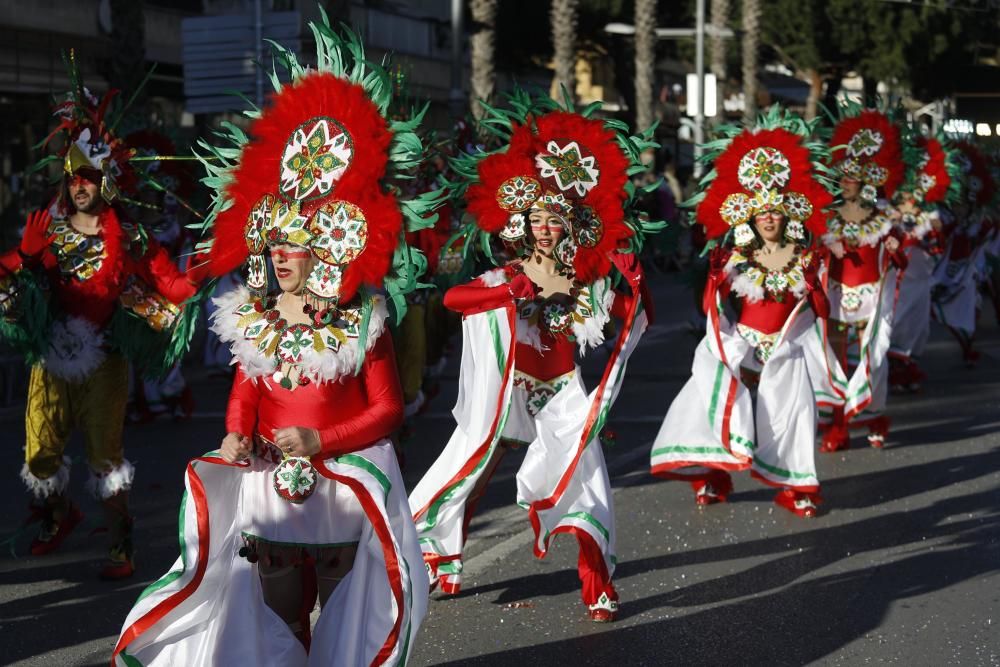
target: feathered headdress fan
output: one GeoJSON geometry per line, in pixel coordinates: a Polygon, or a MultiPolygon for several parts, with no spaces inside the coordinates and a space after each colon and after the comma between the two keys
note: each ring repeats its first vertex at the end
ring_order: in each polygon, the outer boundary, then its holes
{"type": "Polygon", "coordinates": [[[275,90],[264,109],[245,112],[252,121],[246,133],[228,123],[223,135],[235,148],[217,148],[200,143],[211,154],[203,160],[210,175],[203,181],[217,192],[206,225],[213,228],[210,259],[212,273],[222,275],[246,262],[248,287],[259,296],[268,290],[265,254],[268,244],[291,243],[309,248],[318,260],[305,285],[312,298],[329,303],[347,303],[365,286],[386,288],[400,318],[405,310],[405,294],[419,286],[416,280],[427,260],[404,243],[404,216],[411,231],[433,225],[437,192],[406,201],[388,181],[415,166],[421,158],[422,144],[414,132],[424,112],[405,120],[386,120],[393,87],[387,71],[366,61],[359,38],[346,29],[341,37],[331,29],[324,12],[322,23],[310,23],[317,45],[317,68],[302,67],[292,52],[272,43],[273,58],[288,72],[291,82],[283,85],[275,72],[270,77],[275,90]]]}
{"type": "Polygon", "coordinates": [[[881,188],[883,196],[891,199],[904,178],[905,173],[899,127],[883,112],[872,109],[859,110],[853,105],[841,109],[842,117],[835,125],[830,142],[834,168],[844,177],[862,182],[861,197],[871,203],[876,202],[881,188]]]}
{"type": "Polygon", "coordinates": [[[975,145],[966,141],[962,141],[955,144],[957,151],[957,158],[965,201],[973,207],[984,207],[992,202],[996,187],[985,157],[975,145]]]}
{"type": "Polygon", "coordinates": [[[547,97],[534,97],[517,90],[509,99],[511,110],[488,108],[483,127],[497,136],[506,145],[497,152],[468,154],[453,160],[453,167],[461,179],[449,184],[453,197],[464,198],[474,223],[461,230],[467,236],[480,235],[481,247],[490,255],[489,239],[492,234],[511,244],[526,238],[527,214],[533,209],[547,210],[560,218],[567,232],[555,250],[558,261],[572,269],[578,281],[591,282],[610,274],[612,252],[631,252],[641,247],[644,236],[662,228],[663,224],[641,219],[633,209],[636,191],[629,177],[644,170],[640,158],[641,151],[655,147],[649,131],[637,136],[629,136],[627,125],[613,120],[599,120],[591,117],[601,106],[596,103],[577,113],[568,101],[564,107],[547,97]]]}
{"type": "Polygon", "coordinates": [[[949,193],[953,191],[951,169],[952,158],[950,152],[940,140],[934,137],[919,137],[916,142],[917,146],[921,151],[921,156],[915,176],[914,194],[925,203],[932,204],[941,202],[949,198],[949,193]]]}
{"type": "Polygon", "coordinates": [[[822,141],[811,139],[819,121],[806,122],[792,113],[774,106],[759,117],[754,129],[742,129],[737,126],[722,126],[718,130],[722,137],[707,144],[702,160],[713,164],[713,170],[699,183],[700,192],[684,205],[696,206],[694,219],[704,226],[708,240],[718,238],[732,230],[735,244],[744,245],[755,239],[751,224],[756,214],[776,210],[787,217],[786,236],[798,241],[804,240],[806,229],[814,235],[825,233],[825,209],[832,201],[823,163],[827,155],[822,141]]]}
{"type": "MultiPolygon", "coordinates": [[[[62,145],[56,153],[46,156],[33,166],[30,171],[39,171],[52,162],[62,162],[62,174],[70,176],[82,168],[101,173],[100,194],[108,204],[118,199],[130,201],[127,197],[135,192],[137,185],[137,176],[130,162],[135,152],[115,134],[115,130],[127,111],[130,103],[121,104],[118,89],[110,89],[99,99],[85,86],[75,58],[75,51],[62,54],[72,88],[63,100],[55,105],[53,114],[59,122],[53,131],[34,148],[45,148],[57,136],[62,136],[62,145]]],[[[139,91],[135,91],[131,99],[135,99],[139,91]]]]}

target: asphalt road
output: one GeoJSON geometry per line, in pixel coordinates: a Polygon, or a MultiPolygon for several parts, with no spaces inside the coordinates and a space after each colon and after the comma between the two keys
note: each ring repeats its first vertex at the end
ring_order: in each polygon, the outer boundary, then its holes
{"type": "MultiPolygon", "coordinates": [[[[825,502],[817,519],[799,519],[770,503],[774,492],[741,475],[728,504],[697,510],[688,486],[648,475],[648,449],[669,403],[687,377],[696,339],[685,326],[690,300],[675,279],[660,279],[656,289],[659,319],[634,356],[610,424],[618,443],[606,451],[615,491],[619,562],[615,578],[623,603],[619,622],[603,625],[591,623],[579,598],[574,540],[556,537],[548,559],[535,560],[525,512],[514,505],[514,479],[520,455],[508,455],[472,523],[462,594],[453,598],[433,598],[410,665],[519,665],[523,664],[624,665],[1000,665],[1000,333],[991,316],[985,320],[981,343],[984,356],[978,369],[964,369],[956,343],[937,328],[924,360],[931,377],[922,393],[889,399],[894,426],[885,450],[871,450],[859,433],[851,450],[818,458],[825,502]]],[[[177,556],[176,515],[185,461],[218,445],[228,384],[224,379],[190,372],[199,407],[195,419],[182,423],[164,421],[126,428],[127,454],[136,463],[137,576],[124,584],[96,580],[105,546],[98,507],[85,494],[81,443],[75,440],[68,453],[77,458],[72,488],[88,517],[57,554],[41,558],[26,556],[31,530],[11,539],[26,513],[27,500],[18,478],[24,429],[16,418],[2,424],[8,433],[0,458],[7,481],[0,489],[5,510],[0,522],[0,608],[0,663],[14,665],[105,665],[127,611],[143,586],[163,573],[177,556]]],[[[418,423],[415,436],[407,442],[406,482],[412,486],[438,453],[453,428],[450,413],[455,391],[449,385],[418,423]]],[[[605,357],[599,351],[587,356],[584,375],[592,384],[605,357]]],[[[453,380],[458,367],[453,360],[447,376],[453,380]]]]}

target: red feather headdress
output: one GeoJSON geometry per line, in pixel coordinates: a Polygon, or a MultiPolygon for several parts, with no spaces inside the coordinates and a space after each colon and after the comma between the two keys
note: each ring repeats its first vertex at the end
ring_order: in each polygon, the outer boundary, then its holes
{"type": "Polygon", "coordinates": [[[696,209],[695,218],[705,227],[707,239],[719,237],[733,227],[736,244],[746,244],[754,237],[750,225],[755,214],[772,210],[780,211],[787,216],[789,234],[802,239],[802,225],[815,235],[825,232],[825,216],[823,211],[832,201],[831,195],[816,177],[811,150],[804,144],[806,137],[781,127],[772,129],[742,130],[714,160],[715,175],[696,209]]]}
{"type": "Polygon", "coordinates": [[[918,137],[916,141],[917,146],[924,152],[916,176],[916,187],[922,194],[923,201],[929,204],[943,201],[946,197],[951,184],[951,178],[948,172],[947,155],[941,143],[935,138],[918,137]]]}
{"type": "Polygon", "coordinates": [[[969,142],[963,141],[955,144],[959,152],[958,159],[961,171],[966,201],[974,206],[981,207],[985,206],[992,201],[996,187],[985,158],[976,146],[969,142]]]}
{"type": "Polygon", "coordinates": [[[314,297],[350,301],[361,284],[379,286],[389,269],[402,225],[402,216],[396,199],[382,189],[392,135],[384,117],[362,87],[326,72],[315,72],[283,87],[271,97],[270,104],[248,128],[250,140],[244,147],[224,194],[232,204],[215,218],[211,258],[212,272],[218,276],[230,272],[249,258],[250,288],[259,293],[265,289],[266,268],[263,256],[267,243],[293,243],[311,248],[319,260],[306,285],[314,297]]]}
{"type": "Polygon", "coordinates": [[[556,111],[528,119],[527,124],[514,127],[507,150],[484,158],[478,164],[478,180],[467,189],[468,210],[482,230],[508,241],[517,241],[525,236],[525,214],[533,208],[541,208],[557,214],[563,221],[568,233],[556,248],[560,261],[572,267],[578,280],[589,283],[607,275],[611,269],[611,254],[627,243],[632,231],[625,222],[626,181],[629,161],[618,144],[615,133],[605,127],[602,121],[585,118],[575,113],[556,111]]]}
{"type": "Polygon", "coordinates": [[[833,164],[844,176],[863,183],[862,196],[874,202],[878,195],[878,189],[882,188],[885,197],[892,198],[905,176],[905,167],[903,159],[899,128],[883,112],[867,109],[854,116],[845,117],[836,124],[830,142],[833,152],[833,164]]]}

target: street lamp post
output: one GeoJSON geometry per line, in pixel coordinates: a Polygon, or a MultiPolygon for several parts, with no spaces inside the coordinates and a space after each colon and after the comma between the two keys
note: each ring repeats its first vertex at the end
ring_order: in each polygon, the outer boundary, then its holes
{"type": "Polygon", "coordinates": [[[699,159],[703,153],[702,146],[704,139],[705,99],[705,74],[704,51],[705,23],[705,0],[697,0],[696,9],[696,26],[695,30],[696,48],[696,75],[698,80],[697,93],[697,106],[694,131],[694,157],[693,174],[696,179],[702,177],[702,164],[699,159]]]}
{"type": "MultiPolygon", "coordinates": [[[[696,160],[694,166],[694,175],[699,178],[704,170],[697,158],[703,153],[701,145],[704,141],[705,109],[705,83],[704,40],[706,32],[710,30],[712,35],[721,39],[731,38],[735,35],[732,30],[713,25],[705,26],[705,0],[696,0],[696,28],[656,28],[657,39],[681,39],[694,37],[696,42],[697,109],[693,123],[694,155],[696,160]]],[[[606,33],[618,35],[635,35],[635,26],[623,23],[608,23],[604,29],[606,33]]]]}
{"type": "Polygon", "coordinates": [[[465,97],[462,88],[463,71],[464,67],[463,58],[463,5],[462,0],[451,0],[451,22],[452,30],[451,69],[449,103],[453,117],[460,118],[465,115],[466,107],[465,97]]]}

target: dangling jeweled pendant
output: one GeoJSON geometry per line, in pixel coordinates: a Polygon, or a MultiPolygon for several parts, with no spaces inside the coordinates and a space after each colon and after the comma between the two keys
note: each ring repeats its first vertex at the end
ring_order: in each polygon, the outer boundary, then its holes
{"type": "Polygon", "coordinates": [[[294,504],[300,504],[314,493],[317,481],[317,471],[310,461],[304,457],[289,457],[281,462],[273,473],[273,488],[280,497],[294,504]]]}

